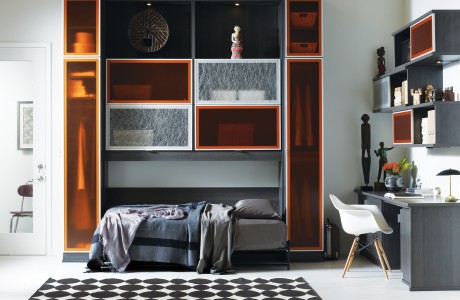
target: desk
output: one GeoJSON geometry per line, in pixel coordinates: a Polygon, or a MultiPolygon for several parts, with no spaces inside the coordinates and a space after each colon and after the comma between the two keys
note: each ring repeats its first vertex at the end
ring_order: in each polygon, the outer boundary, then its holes
{"type": "MultiPolygon", "coordinates": [[[[381,209],[385,218],[394,231],[391,235],[380,235],[385,250],[390,261],[391,268],[400,269],[403,274],[403,282],[409,285],[410,290],[460,290],[460,203],[448,203],[435,201],[431,198],[417,199],[390,199],[384,197],[385,192],[359,192],[359,204],[375,204],[381,209]]],[[[371,250],[363,252],[363,255],[373,260],[369,254],[371,250]]]]}

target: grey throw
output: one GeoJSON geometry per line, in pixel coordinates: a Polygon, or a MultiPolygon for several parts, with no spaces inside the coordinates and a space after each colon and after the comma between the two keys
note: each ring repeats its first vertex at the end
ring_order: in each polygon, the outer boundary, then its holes
{"type": "Polygon", "coordinates": [[[234,231],[235,225],[232,217],[233,207],[220,204],[220,205],[207,203],[201,217],[201,233],[200,256],[197,268],[197,272],[201,274],[209,270],[212,273],[218,273],[233,272],[233,266],[231,262],[231,257],[233,250],[234,231]]]}
{"type": "Polygon", "coordinates": [[[115,211],[111,211],[107,212],[101,221],[99,227],[99,234],[102,241],[103,251],[107,256],[112,265],[117,271],[124,272],[130,261],[128,251],[132,243],[139,225],[145,220],[151,218],[181,219],[185,216],[183,210],[175,205],[162,205],[160,206],[154,206],[141,209],[122,209],[115,211]]]}

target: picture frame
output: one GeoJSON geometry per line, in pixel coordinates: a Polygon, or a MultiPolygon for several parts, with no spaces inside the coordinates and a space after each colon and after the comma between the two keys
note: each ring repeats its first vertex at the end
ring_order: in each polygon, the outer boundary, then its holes
{"type": "Polygon", "coordinates": [[[33,149],[33,101],[18,101],[17,107],[18,111],[17,124],[17,149],[22,150],[33,149]]]}

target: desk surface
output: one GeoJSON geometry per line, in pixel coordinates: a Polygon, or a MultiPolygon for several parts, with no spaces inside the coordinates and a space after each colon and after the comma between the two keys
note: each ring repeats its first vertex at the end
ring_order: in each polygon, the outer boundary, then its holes
{"type": "Polygon", "coordinates": [[[379,199],[388,203],[402,207],[407,207],[430,206],[460,206],[460,203],[452,202],[444,202],[444,197],[439,200],[435,200],[433,197],[417,198],[393,199],[384,197],[386,192],[376,192],[358,191],[364,195],[371,196],[379,199]]]}

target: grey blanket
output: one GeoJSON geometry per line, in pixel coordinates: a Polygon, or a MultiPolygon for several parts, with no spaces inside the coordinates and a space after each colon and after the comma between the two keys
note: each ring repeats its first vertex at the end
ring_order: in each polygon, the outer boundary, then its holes
{"type": "Polygon", "coordinates": [[[218,273],[233,272],[233,267],[231,257],[233,251],[233,247],[235,220],[232,216],[233,208],[232,206],[213,204],[207,203],[201,217],[201,232],[200,259],[197,268],[197,272],[201,274],[208,271],[211,273],[218,273]]]}
{"type": "Polygon", "coordinates": [[[103,250],[112,264],[113,268],[120,272],[124,272],[130,261],[128,252],[140,224],[145,220],[151,218],[180,219],[184,217],[184,211],[175,205],[164,205],[134,209],[130,208],[113,211],[106,213],[99,225],[100,230],[99,234],[102,241],[103,250]]]}
{"type": "MultiPolygon", "coordinates": [[[[195,269],[197,265],[199,256],[200,232],[200,219],[201,213],[206,203],[204,202],[183,204],[177,206],[184,212],[184,218],[176,220],[161,218],[154,218],[142,219],[142,214],[135,214],[132,218],[139,215],[141,220],[131,244],[128,250],[128,254],[131,261],[144,262],[154,262],[180,264],[195,269]]],[[[100,270],[102,266],[114,263],[103,254],[102,242],[99,235],[101,223],[95,231],[90,249],[88,267],[92,270],[100,270]]],[[[121,206],[110,209],[106,214],[121,209],[130,209],[139,212],[139,210],[143,211],[150,206],[142,205],[132,205],[130,206],[121,206]]]]}

